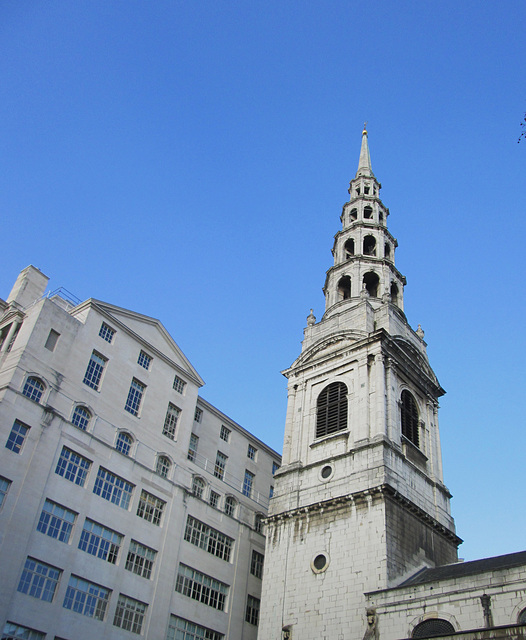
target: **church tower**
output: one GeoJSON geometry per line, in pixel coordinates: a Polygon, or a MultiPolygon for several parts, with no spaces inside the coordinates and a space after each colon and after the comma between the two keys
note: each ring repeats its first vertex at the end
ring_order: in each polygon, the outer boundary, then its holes
{"type": "Polygon", "coordinates": [[[364,126],[358,168],[341,215],[342,229],[335,235],[333,249],[334,263],[327,273],[324,287],[325,313],[318,323],[311,310],[307,320],[301,354],[284,374],[288,380],[288,401],[282,466],[276,474],[267,527],[267,539],[259,637],[263,640],[342,640],[363,638],[367,625],[364,593],[396,586],[419,569],[456,561],[458,539],[450,512],[450,494],[443,482],[438,421],[438,399],[444,392],[428,362],[423,330],[410,328],[403,310],[403,292],[406,279],[395,267],[396,240],[387,229],[388,211],[379,196],[381,186],[372,171],[367,132],[364,126]]]}

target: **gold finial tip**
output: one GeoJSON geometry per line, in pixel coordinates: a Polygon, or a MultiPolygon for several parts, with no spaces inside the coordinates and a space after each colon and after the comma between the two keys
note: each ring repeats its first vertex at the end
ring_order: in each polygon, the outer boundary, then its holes
{"type": "Polygon", "coordinates": [[[367,120],[365,123],[364,121],[364,125],[362,135],[365,134],[367,134],[367,120]]]}

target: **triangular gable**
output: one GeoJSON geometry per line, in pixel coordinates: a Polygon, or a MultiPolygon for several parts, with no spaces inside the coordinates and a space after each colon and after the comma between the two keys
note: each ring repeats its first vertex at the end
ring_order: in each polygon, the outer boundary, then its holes
{"type": "Polygon", "coordinates": [[[139,340],[156,352],[177,365],[181,369],[200,386],[204,386],[204,382],[161,322],[157,319],[94,299],[90,299],[80,305],[71,313],[74,316],[86,310],[86,306],[92,306],[119,326],[133,335],[139,340]]]}

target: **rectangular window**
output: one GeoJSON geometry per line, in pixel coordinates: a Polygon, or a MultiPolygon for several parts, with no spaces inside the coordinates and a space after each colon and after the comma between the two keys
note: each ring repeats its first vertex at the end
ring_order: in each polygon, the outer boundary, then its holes
{"type": "Polygon", "coordinates": [[[245,621],[249,623],[257,626],[259,620],[260,600],[248,594],[247,599],[247,603],[246,610],[245,621]]]}
{"type": "Polygon", "coordinates": [[[120,547],[122,540],[122,536],[113,530],[103,526],[87,518],[86,518],[80,539],[78,548],[111,564],[116,564],[120,547]]]}
{"type": "Polygon", "coordinates": [[[280,468],[280,466],[277,462],[273,462],[272,469],[272,475],[274,475],[276,471],[280,468]]]}
{"type": "Polygon", "coordinates": [[[194,416],[194,421],[200,423],[202,420],[203,413],[202,409],[198,408],[196,408],[194,416]]]}
{"type": "Polygon", "coordinates": [[[234,540],[222,533],[189,515],[187,521],[184,537],[185,540],[202,549],[228,562],[230,561],[234,540]]]}
{"type": "Polygon", "coordinates": [[[249,444],[248,447],[247,453],[247,457],[252,460],[255,460],[256,458],[257,450],[253,445],[249,444]]]}
{"type": "Polygon", "coordinates": [[[214,476],[222,480],[224,479],[224,475],[226,466],[227,459],[228,459],[226,455],[219,451],[217,451],[214,472],[214,476]]]}
{"type": "Polygon", "coordinates": [[[80,486],[84,486],[91,464],[89,460],[69,449],[63,446],[61,454],[56,466],[55,473],[80,486]]]}
{"type": "Polygon", "coordinates": [[[104,369],[108,359],[93,351],[90,358],[83,381],[86,385],[95,390],[98,391],[104,369]]]}
{"type": "Polygon", "coordinates": [[[1,476],[0,477],[0,509],[1,509],[3,505],[8,491],[11,484],[11,481],[1,476]]]}
{"type": "Polygon", "coordinates": [[[137,515],[147,521],[159,526],[161,521],[162,515],[166,502],[160,499],[144,490],[142,490],[137,511],[137,515]]]}
{"type": "Polygon", "coordinates": [[[76,576],[72,575],[69,580],[63,607],[69,609],[86,616],[99,620],[104,620],[106,610],[110,594],[110,590],[76,576]]]}
{"type": "Polygon", "coordinates": [[[15,420],[7,441],[5,447],[18,454],[21,450],[28,432],[29,432],[29,427],[23,424],[19,421],[15,420]]]}
{"type": "Polygon", "coordinates": [[[26,560],[17,591],[48,602],[52,602],[61,573],[60,569],[28,557],[26,560]]]}
{"type": "Polygon", "coordinates": [[[9,622],[7,622],[4,627],[1,639],[4,640],[44,640],[46,634],[32,629],[9,622]]]}
{"type": "Polygon", "coordinates": [[[127,399],[125,406],[125,410],[135,416],[138,416],[141,403],[142,399],[146,386],[134,378],[131,383],[127,399]]]}
{"type": "Polygon", "coordinates": [[[178,420],[181,410],[177,407],[169,402],[162,433],[166,436],[173,440],[175,439],[175,434],[178,420]]]}
{"type": "Polygon", "coordinates": [[[272,498],[274,493],[274,486],[271,485],[269,491],[269,498],[272,498]]]}
{"type": "Polygon", "coordinates": [[[245,470],[245,475],[243,483],[242,491],[243,495],[248,496],[246,497],[251,497],[252,490],[254,477],[254,474],[247,470],[245,470]]]}
{"type": "Polygon", "coordinates": [[[96,494],[122,508],[128,510],[134,486],[122,478],[101,467],[98,472],[93,491],[96,494]]]}
{"type": "Polygon", "coordinates": [[[37,531],[65,543],[69,543],[70,537],[77,515],[76,513],[50,500],[46,499],[37,526],[37,531]]]}
{"type": "Polygon", "coordinates": [[[99,333],[99,336],[109,343],[112,343],[113,338],[115,334],[115,330],[105,323],[102,323],[99,333]]]}
{"type": "Polygon", "coordinates": [[[166,640],[224,640],[224,635],[171,614],[166,640]]]}
{"type": "Polygon", "coordinates": [[[209,503],[212,507],[217,508],[219,503],[220,496],[221,495],[217,493],[211,489],[209,499],[209,503]]]}
{"type": "Polygon", "coordinates": [[[114,618],[113,625],[136,634],[141,634],[142,627],[147,608],[146,604],[122,594],[119,594],[117,605],[114,618]]]}
{"type": "Polygon", "coordinates": [[[51,329],[48,336],[45,344],[45,348],[53,352],[60,336],[60,334],[56,331],[52,329],[51,329]]]}
{"type": "Polygon", "coordinates": [[[188,452],[188,456],[187,456],[190,461],[194,462],[196,457],[198,446],[199,439],[196,435],[192,433],[191,435],[189,448],[188,452]]]}
{"type": "Polygon", "coordinates": [[[250,573],[256,577],[262,579],[263,569],[264,555],[260,553],[253,549],[252,554],[250,573]]]}
{"type": "Polygon", "coordinates": [[[176,375],[174,379],[173,385],[173,389],[177,391],[178,393],[183,394],[186,384],[186,382],[176,375]]]}
{"type": "Polygon", "coordinates": [[[145,352],[141,350],[138,359],[138,364],[142,367],[147,370],[149,370],[153,358],[145,352]]]}
{"type": "Polygon", "coordinates": [[[138,542],[131,540],[126,562],[125,569],[132,572],[141,577],[148,579],[150,580],[156,556],[156,551],[138,542]]]}
{"type": "Polygon", "coordinates": [[[180,563],[176,586],[176,590],[184,595],[216,609],[222,611],[224,610],[229,589],[229,586],[209,576],[180,563]]]}
{"type": "Polygon", "coordinates": [[[225,426],[221,424],[220,436],[221,440],[226,441],[224,442],[229,442],[230,435],[231,431],[225,426]]]}

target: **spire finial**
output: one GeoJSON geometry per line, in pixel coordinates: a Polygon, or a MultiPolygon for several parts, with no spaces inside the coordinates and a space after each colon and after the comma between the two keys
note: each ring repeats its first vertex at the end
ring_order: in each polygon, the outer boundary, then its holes
{"type": "Polygon", "coordinates": [[[368,121],[364,122],[364,126],[362,134],[362,142],[360,154],[358,170],[356,176],[357,179],[359,176],[374,177],[372,170],[371,165],[370,155],[368,145],[367,122],[368,121]]]}

